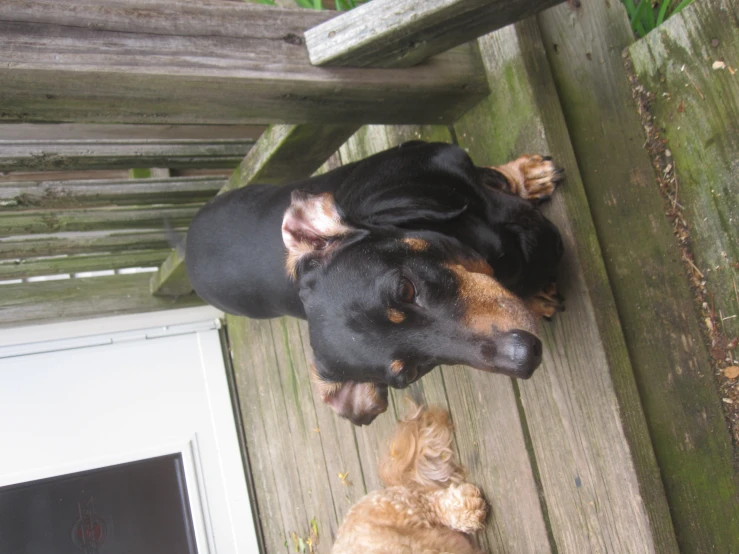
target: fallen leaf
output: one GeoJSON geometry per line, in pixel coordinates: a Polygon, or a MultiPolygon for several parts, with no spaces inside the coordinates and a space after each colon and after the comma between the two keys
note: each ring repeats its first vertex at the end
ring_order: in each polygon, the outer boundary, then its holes
{"type": "Polygon", "coordinates": [[[727,378],[732,379],[739,377],[739,366],[731,366],[724,369],[724,374],[727,378]]]}

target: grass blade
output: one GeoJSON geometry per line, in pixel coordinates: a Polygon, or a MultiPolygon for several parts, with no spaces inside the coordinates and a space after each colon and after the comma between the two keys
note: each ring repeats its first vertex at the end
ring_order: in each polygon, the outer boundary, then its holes
{"type": "Polygon", "coordinates": [[[660,25],[664,21],[668,8],[672,1],[673,0],[662,0],[658,14],[657,20],[656,21],[656,25],[660,25]]]}
{"type": "Polygon", "coordinates": [[[673,10],[671,15],[674,15],[693,2],[693,0],[682,0],[675,8],[674,10],[673,10]]]}

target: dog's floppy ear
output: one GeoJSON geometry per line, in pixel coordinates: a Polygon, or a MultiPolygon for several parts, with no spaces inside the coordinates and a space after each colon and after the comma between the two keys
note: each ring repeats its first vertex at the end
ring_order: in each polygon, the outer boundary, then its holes
{"type": "Polygon", "coordinates": [[[352,198],[353,202],[349,212],[352,221],[359,221],[370,226],[385,227],[401,227],[422,222],[432,222],[447,221],[455,218],[462,214],[467,208],[466,198],[451,189],[430,184],[424,188],[420,188],[416,185],[400,185],[368,198],[352,198]]]}
{"type": "Polygon", "coordinates": [[[282,238],[288,253],[287,264],[288,272],[294,276],[298,265],[301,259],[310,254],[318,254],[327,251],[329,246],[338,240],[354,233],[356,229],[346,224],[339,213],[332,193],[313,194],[298,190],[292,192],[290,205],[284,214],[282,226],[282,238]]]}

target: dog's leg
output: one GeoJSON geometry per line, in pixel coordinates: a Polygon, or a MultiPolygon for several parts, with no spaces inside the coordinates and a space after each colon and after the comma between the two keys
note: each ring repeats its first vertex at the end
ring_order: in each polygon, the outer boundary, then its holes
{"type": "Polygon", "coordinates": [[[527,307],[538,317],[542,317],[550,322],[557,312],[565,311],[564,303],[564,299],[557,291],[556,283],[552,282],[535,295],[526,301],[527,307]]]}
{"type": "Polygon", "coordinates": [[[427,500],[431,505],[439,523],[454,530],[469,534],[477,531],[483,528],[487,514],[487,504],[478,487],[468,483],[463,483],[459,485],[452,485],[445,489],[428,493],[427,500]]]}
{"type": "Polygon", "coordinates": [[[563,180],[564,171],[556,167],[551,158],[537,155],[524,155],[504,165],[484,168],[490,170],[483,175],[483,181],[487,186],[508,192],[537,203],[546,200],[551,197],[559,182],[563,180]]]}

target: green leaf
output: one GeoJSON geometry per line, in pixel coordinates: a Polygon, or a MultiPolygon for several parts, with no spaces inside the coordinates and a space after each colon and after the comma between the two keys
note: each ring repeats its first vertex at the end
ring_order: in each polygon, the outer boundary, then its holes
{"type": "Polygon", "coordinates": [[[666,14],[668,8],[672,0],[662,0],[658,14],[657,20],[656,21],[656,25],[660,25],[664,21],[666,14]]]}
{"type": "Polygon", "coordinates": [[[679,12],[693,2],[693,0],[682,0],[675,8],[672,12],[671,16],[679,12]]]}
{"type": "Polygon", "coordinates": [[[635,5],[633,0],[622,0],[627,12],[629,19],[633,26],[633,16],[636,10],[636,5],[635,5]]]}

